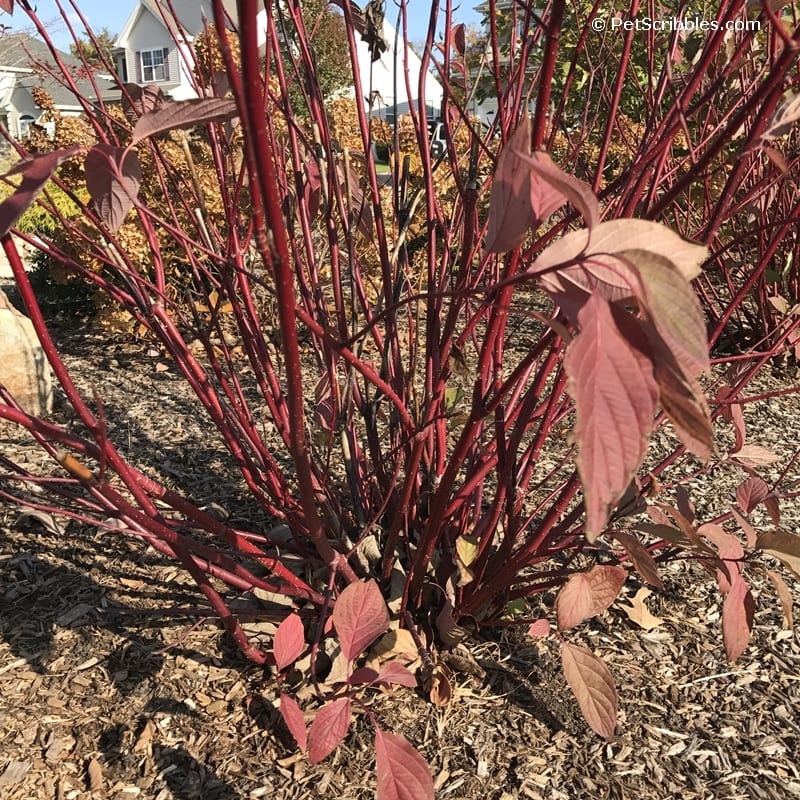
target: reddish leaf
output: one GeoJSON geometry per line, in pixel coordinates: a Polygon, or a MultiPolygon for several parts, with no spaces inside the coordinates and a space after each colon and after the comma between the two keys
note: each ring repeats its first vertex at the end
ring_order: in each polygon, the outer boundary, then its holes
{"type": "Polygon", "coordinates": [[[740,570],[744,554],[744,550],[739,540],[733,535],[724,530],[721,525],[714,523],[706,523],[697,529],[698,534],[702,535],[714,544],[717,548],[721,559],[734,562],[740,570]]]}
{"type": "Polygon", "coordinates": [[[751,468],[756,468],[774,463],[780,460],[780,456],[775,454],[767,448],[757,445],[745,445],[739,447],[736,452],[731,453],[730,457],[745,466],[751,468]]]}
{"type": "Polygon", "coordinates": [[[727,658],[731,662],[735,662],[747,648],[750,639],[754,612],[754,601],[748,585],[739,573],[733,575],[731,590],[726,594],[722,611],[722,621],[723,639],[727,658]]]}
{"type": "Polygon", "coordinates": [[[695,520],[695,508],[687,491],[682,485],[678,484],[675,488],[678,509],[683,516],[692,524],[695,520]]]}
{"type": "MultiPolygon", "coordinates": [[[[633,264],[639,274],[642,283],[635,285],[637,297],[649,319],[681,368],[685,375],[692,377],[709,369],[709,361],[705,317],[698,298],[690,282],[674,264],[669,254],[656,252],[649,249],[627,249],[618,253],[619,257],[633,264]]],[[[698,246],[698,252],[704,250],[698,246]]]]}
{"type": "Polygon", "coordinates": [[[403,736],[385,732],[376,726],[375,744],[377,783],[376,800],[433,800],[434,796],[433,780],[428,766],[423,758],[403,736]]]}
{"type": "Polygon", "coordinates": [[[325,399],[316,405],[314,412],[315,421],[319,431],[329,435],[335,429],[337,415],[334,398],[330,396],[325,399]]]}
{"type": "Polygon", "coordinates": [[[352,673],[349,681],[350,685],[396,684],[412,688],[417,688],[417,680],[411,671],[398,661],[390,661],[382,666],[380,672],[368,667],[359,668],[352,673]]]}
{"type": "Polygon", "coordinates": [[[735,449],[738,451],[743,447],[746,439],[746,428],[741,403],[725,402],[730,396],[732,391],[730,387],[720,387],[714,399],[721,404],[721,414],[722,418],[729,422],[734,426],[735,436],[735,449]]]}
{"type": "Polygon", "coordinates": [[[458,54],[463,57],[466,51],[466,29],[464,23],[459,23],[452,29],[452,38],[453,44],[458,54]]]}
{"type": "Polygon", "coordinates": [[[390,661],[383,665],[375,681],[377,683],[384,683],[400,685],[410,688],[416,688],[417,682],[416,678],[409,669],[397,661],[390,661]]]}
{"type": "Polygon", "coordinates": [[[756,531],[746,518],[742,516],[734,506],[730,506],[731,513],[736,520],[745,535],[745,539],[748,547],[752,549],[756,547],[758,533],[756,531]]]}
{"type": "Polygon", "coordinates": [[[551,631],[550,621],[545,618],[542,618],[531,624],[527,631],[528,635],[534,638],[538,638],[548,636],[551,631]]]}
{"type": "Polygon", "coordinates": [[[769,488],[765,481],[757,476],[753,476],[745,480],[736,490],[736,499],[738,504],[746,513],[750,513],[759,503],[766,499],[769,493],[769,488]]]}
{"type": "Polygon", "coordinates": [[[358,230],[365,238],[372,239],[373,220],[372,205],[368,202],[361,185],[361,181],[358,172],[351,163],[347,162],[346,169],[337,164],[337,174],[343,193],[347,198],[350,215],[358,230]]]}
{"type": "Polygon", "coordinates": [[[161,107],[143,114],[136,123],[133,132],[131,144],[135,144],[147,137],[170,130],[192,127],[198,124],[231,119],[237,114],[236,100],[212,97],[164,103],[161,107]]]}
{"type": "Polygon", "coordinates": [[[156,84],[150,84],[143,86],[127,82],[123,87],[122,102],[123,111],[131,124],[135,125],[139,118],[144,114],[155,110],[163,105],[165,99],[160,87],[156,84]]]}
{"type": "Polygon", "coordinates": [[[779,497],[773,493],[770,493],[763,501],[771,520],[776,527],[780,525],[781,519],[781,514],[780,510],[779,497]]]}
{"type": "Polygon", "coordinates": [[[652,323],[645,319],[638,319],[614,304],[611,312],[620,331],[632,347],[642,352],[653,363],[653,374],[659,390],[659,398],[664,411],[671,421],[683,443],[691,451],[704,460],[708,460],[713,446],[713,436],[710,412],[701,385],[681,368],[673,354],[652,323]]]}
{"type": "Polygon", "coordinates": [[[597,565],[587,572],[572,575],[558,593],[556,604],[556,613],[558,629],[563,631],[605,611],[616,599],[627,578],[627,573],[622,567],[597,565]]]}
{"type": "Polygon", "coordinates": [[[692,452],[704,461],[708,461],[713,449],[713,435],[710,412],[701,387],[697,381],[682,374],[678,366],[665,350],[654,355],[654,376],[659,388],[659,397],[661,405],[684,445],[692,452]]]}
{"type": "Polygon", "coordinates": [[[586,536],[591,543],[599,536],[613,507],[625,492],[644,456],[656,409],[657,391],[650,361],[632,347],[617,329],[607,302],[595,294],[586,301],[578,317],[580,332],[568,346],[564,361],[569,390],[575,402],[576,412],[575,434],[578,448],[577,463],[583,486],[586,515],[586,536]]]}
{"type": "Polygon", "coordinates": [[[577,700],[582,713],[592,730],[605,738],[613,736],[616,725],[617,709],[617,695],[613,678],[607,667],[601,660],[587,649],[564,642],[562,646],[562,667],[566,680],[577,700]]]}
{"type": "Polygon", "coordinates": [[[352,583],[346,587],[336,601],[332,616],[343,654],[348,661],[352,661],[361,654],[368,645],[388,629],[390,620],[386,605],[376,581],[360,582],[352,583]]]}
{"type": "Polygon", "coordinates": [[[303,713],[296,701],[288,695],[282,692],[280,696],[280,704],[279,711],[289,731],[302,751],[305,751],[307,746],[307,731],[303,713]]]}
{"type": "Polygon", "coordinates": [[[530,173],[523,167],[521,156],[530,153],[530,140],[531,134],[530,121],[526,114],[499,154],[491,190],[487,235],[485,245],[488,252],[502,253],[515,248],[523,241],[533,221],[534,216],[530,196],[530,173]]]}
{"type": "Polygon", "coordinates": [[[638,574],[649,584],[660,589],[665,588],[660,578],[655,560],[647,547],[635,537],[628,533],[615,531],[613,536],[625,549],[630,560],[638,574]]]}
{"type": "Polygon", "coordinates": [[[379,673],[374,669],[367,667],[361,667],[361,668],[354,670],[350,676],[348,682],[351,686],[362,685],[371,685],[375,683],[379,673]]]}
{"type": "Polygon", "coordinates": [[[352,715],[351,701],[349,697],[345,697],[328,702],[319,710],[310,727],[308,734],[308,756],[311,764],[318,764],[328,756],[343,740],[349,728],[352,715]]]}
{"type": "Polygon", "coordinates": [[[298,615],[293,613],[286,617],[279,625],[274,635],[273,648],[277,669],[281,671],[295,662],[305,648],[305,633],[303,624],[298,615]]]}
{"type": "Polygon", "coordinates": [[[698,535],[696,526],[691,523],[679,510],[665,503],[659,503],[658,505],[661,511],[670,517],[676,522],[684,536],[696,552],[701,554],[705,554],[713,558],[716,556],[716,551],[707,545],[702,538],[698,535]]]}
{"type": "Polygon", "coordinates": [[[534,191],[530,165],[525,165],[531,154],[531,120],[526,114],[499,154],[491,191],[486,247],[487,251],[497,253],[506,252],[520,246],[533,222],[546,218],[563,203],[563,197],[557,190],[540,182],[534,191]]]}
{"type": "Polygon", "coordinates": [[[800,580],[800,536],[778,530],[760,534],[757,541],[757,548],[776,558],[800,580]]]}
{"type": "Polygon", "coordinates": [[[546,215],[542,213],[547,209],[553,189],[557,191],[561,197],[571,202],[581,214],[590,229],[598,223],[600,212],[597,198],[587,184],[562,170],[545,151],[537,151],[524,161],[533,169],[534,175],[532,182],[532,204],[535,211],[539,209],[537,217],[540,221],[549,216],[549,210],[546,215]]]}
{"type": "Polygon", "coordinates": [[[305,163],[306,180],[303,187],[304,195],[304,199],[308,212],[309,218],[313,220],[316,216],[319,210],[321,199],[321,193],[322,181],[318,163],[315,159],[308,159],[305,163]]]}
{"type": "Polygon", "coordinates": [[[794,630],[793,619],[793,596],[789,587],[780,575],[771,570],[766,570],[766,573],[776,590],[781,606],[786,626],[791,630],[794,630]]]}
{"type": "Polygon", "coordinates": [[[687,535],[687,533],[667,524],[659,524],[640,523],[635,526],[640,531],[653,535],[658,539],[662,539],[680,548],[685,549],[704,556],[707,560],[699,561],[703,565],[708,565],[709,561],[716,558],[716,552],[694,533],[687,535]]]}
{"type": "Polygon", "coordinates": [[[0,10],[4,11],[10,15],[14,13],[13,12],[14,0],[0,0],[0,10]]]}
{"type": "Polygon", "coordinates": [[[737,538],[723,529],[720,524],[708,523],[698,528],[698,533],[716,545],[721,561],[720,568],[717,569],[717,581],[721,591],[727,594],[731,589],[731,585],[741,573],[744,556],[744,549],[737,538]]]}
{"type": "MultiPolygon", "coordinates": [[[[624,265],[613,255],[624,251],[642,250],[667,258],[687,282],[699,276],[701,263],[706,259],[708,252],[705,247],[684,239],[666,227],[654,222],[627,218],[602,222],[589,231],[581,230],[570,232],[549,246],[535,261],[527,274],[534,274],[551,270],[564,264],[581,264],[581,270],[573,269],[570,273],[570,279],[585,287],[589,286],[586,275],[598,277],[626,291],[628,296],[632,296],[634,287],[629,277],[624,276],[624,265]]],[[[543,280],[543,284],[547,289],[549,284],[543,280]]],[[[567,271],[559,270],[559,275],[567,271]]]]}
{"type": "Polygon", "coordinates": [[[22,174],[22,180],[14,192],[0,204],[0,237],[5,236],[19,218],[32,204],[39,193],[47,183],[62,162],[81,151],[78,146],[34,156],[18,163],[5,173],[7,175],[22,174]]]}
{"type": "Polygon", "coordinates": [[[86,186],[98,215],[106,226],[114,233],[118,231],[134,204],[134,199],[138,194],[142,179],[141,167],[136,153],[123,148],[105,144],[100,144],[91,148],[87,154],[85,161],[86,186]]]}

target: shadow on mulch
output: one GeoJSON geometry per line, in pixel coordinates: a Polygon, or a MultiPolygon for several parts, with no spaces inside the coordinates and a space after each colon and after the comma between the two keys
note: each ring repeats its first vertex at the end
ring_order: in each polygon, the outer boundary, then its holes
{"type": "MultiPolygon", "coordinates": [[[[117,539],[113,555],[92,548],[92,537],[64,537],[59,542],[55,534],[24,531],[16,524],[12,535],[0,528],[0,637],[18,659],[24,659],[31,671],[50,678],[100,667],[119,696],[111,702],[126,703],[128,698],[146,702],[127,725],[116,724],[97,732],[99,759],[110,769],[137,772],[141,756],[130,748],[131,733],[139,740],[157,717],[195,718],[199,715],[177,697],[159,696],[159,683],[167,649],[170,656],[203,660],[206,655],[180,646],[181,631],[188,627],[186,619],[147,614],[145,608],[169,605],[196,606],[203,600],[193,585],[183,586],[173,581],[137,581],[129,576],[144,572],[156,577],[158,569],[164,569],[163,559],[140,551],[120,557],[119,549],[133,544],[117,539]],[[119,590],[121,578],[128,581],[124,601],[133,604],[127,608],[109,597],[109,589],[119,590]],[[147,631],[157,627],[161,632],[174,627],[176,644],[165,648],[162,638],[147,631]],[[98,652],[99,641],[120,643],[108,652],[98,652]],[[74,635],[67,653],[61,640],[67,630],[74,635]],[[24,535],[25,552],[19,552],[20,534],[24,535]]],[[[241,794],[182,746],[151,745],[153,769],[177,800],[240,800],[241,794]]],[[[230,652],[230,666],[243,660],[230,652]]]]}

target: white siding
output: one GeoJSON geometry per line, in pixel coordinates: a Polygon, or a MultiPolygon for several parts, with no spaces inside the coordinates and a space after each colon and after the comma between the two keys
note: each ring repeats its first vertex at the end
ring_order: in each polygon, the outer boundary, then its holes
{"type": "MultiPolygon", "coordinates": [[[[411,103],[416,109],[418,102],[422,61],[409,45],[403,49],[401,33],[398,40],[397,53],[395,57],[395,46],[396,32],[389,20],[385,18],[383,32],[388,48],[379,61],[372,64],[368,45],[357,36],[357,50],[363,94],[368,97],[371,90],[379,93],[381,98],[373,108],[373,114],[382,116],[394,113],[395,101],[398,115],[407,114],[411,103]],[[409,77],[410,94],[406,86],[406,69],[409,77]],[[398,94],[395,98],[395,81],[398,94]]],[[[434,117],[441,113],[443,91],[438,79],[429,71],[424,78],[424,93],[426,105],[432,109],[434,117]]]]}

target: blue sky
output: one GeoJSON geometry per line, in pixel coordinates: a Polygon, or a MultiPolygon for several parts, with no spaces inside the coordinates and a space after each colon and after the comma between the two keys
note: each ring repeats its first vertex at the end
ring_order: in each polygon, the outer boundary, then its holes
{"type": "MultiPolygon", "coordinates": [[[[134,0],[78,0],[77,5],[94,30],[108,28],[114,35],[120,31],[134,5],[134,0]]],[[[39,18],[46,23],[50,34],[58,46],[66,49],[70,41],[65,25],[54,0],[36,0],[39,18]]],[[[424,39],[427,29],[427,23],[430,7],[430,0],[408,0],[410,38],[412,42],[424,39]]],[[[481,18],[472,8],[480,0],[462,0],[461,8],[455,14],[457,19],[468,24],[478,24],[481,18]]],[[[27,19],[21,10],[17,10],[11,22],[12,27],[24,29],[27,19]]],[[[386,12],[392,22],[396,20],[397,12],[395,4],[390,0],[386,1],[386,12]]],[[[71,19],[79,26],[68,0],[63,0],[71,19]]],[[[0,22],[9,24],[8,16],[0,12],[0,22]]]]}

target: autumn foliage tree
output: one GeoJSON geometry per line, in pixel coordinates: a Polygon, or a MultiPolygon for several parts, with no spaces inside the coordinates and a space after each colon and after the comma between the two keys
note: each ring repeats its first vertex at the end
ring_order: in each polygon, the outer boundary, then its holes
{"type": "Polygon", "coordinates": [[[110,32],[108,28],[105,27],[94,33],[92,37],[81,38],[70,44],[69,50],[71,55],[93,68],[101,70],[106,70],[114,63],[112,55],[116,36],[110,32]]]}

